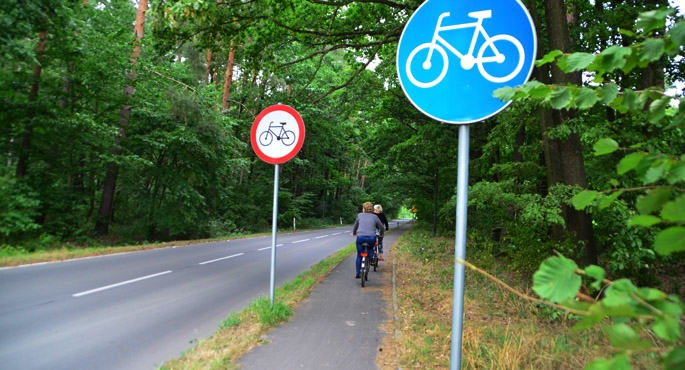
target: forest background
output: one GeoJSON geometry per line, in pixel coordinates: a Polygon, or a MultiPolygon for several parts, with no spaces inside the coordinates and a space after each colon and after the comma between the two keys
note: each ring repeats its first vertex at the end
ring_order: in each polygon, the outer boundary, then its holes
{"type": "MultiPolygon", "coordinates": [[[[294,0],[218,1],[181,0],[177,1],[7,0],[0,4],[0,226],[0,243],[5,254],[39,251],[67,244],[79,246],[209,238],[269,230],[274,169],[253,154],[249,137],[254,118],[264,108],[280,102],[294,107],[306,121],[306,140],[298,156],[280,167],[278,227],[301,228],[352,222],[364,200],[382,204],[391,218],[415,205],[419,221],[436,235],[454,234],[457,126],[441,124],[421,115],[407,100],[396,78],[395,52],[404,25],[421,0],[321,1],[294,0]]],[[[630,277],[642,283],[657,283],[660,271],[676,271],[685,238],[682,214],[670,215],[667,207],[683,205],[683,110],[677,83],[683,81],[682,39],[675,22],[679,19],[666,0],[600,1],[529,0],[525,2],[538,31],[538,65],[528,86],[501,92],[502,98],[516,100],[503,113],[471,126],[468,241],[509,259],[513,269],[532,274],[544,259],[559,252],[584,264],[602,265],[612,276],[630,277]],[[669,231],[664,253],[657,253],[661,232],[669,231]],[[629,167],[618,153],[633,155],[629,167]]]]}

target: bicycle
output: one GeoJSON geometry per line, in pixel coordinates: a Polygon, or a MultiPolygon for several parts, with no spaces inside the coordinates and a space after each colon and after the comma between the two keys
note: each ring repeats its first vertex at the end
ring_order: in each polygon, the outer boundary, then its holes
{"type": "Polygon", "coordinates": [[[490,37],[482,24],[484,19],[491,18],[493,10],[483,10],[468,13],[469,17],[477,19],[475,22],[445,26],[441,26],[443,19],[449,16],[450,12],[441,13],[437,21],[432,41],[417,46],[408,56],[405,67],[408,79],[416,86],[420,88],[430,88],[440,83],[445,76],[449,66],[449,58],[446,52],[445,48],[459,58],[461,67],[465,70],[470,70],[475,64],[483,77],[492,83],[501,83],[509,81],[519,73],[523,66],[525,53],[521,42],[511,35],[501,34],[490,37]],[[428,49],[426,60],[421,65],[426,72],[432,68],[431,60],[433,51],[437,51],[443,61],[443,66],[438,77],[431,81],[422,82],[413,76],[411,65],[415,56],[424,49],[428,49]],[[500,53],[495,43],[499,44],[502,49],[509,46],[502,43],[509,43],[513,44],[517,52],[518,61],[513,71],[500,77],[494,75],[497,71],[488,72],[484,66],[493,62],[501,64],[508,59],[504,54],[500,53]],[[474,27],[474,31],[467,54],[461,53],[444,38],[440,36],[440,32],[474,27]],[[480,47],[476,57],[474,53],[479,34],[483,36],[485,41],[480,47]],[[487,51],[490,51],[489,56],[485,56],[487,51]]]}
{"type": "Polygon", "coordinates": [[[377,270],[378,265],[379,261],[379,247],[380,249],[379,238],[378,233],[377,233],[373,251],[374,251],[374,256],[371,260],[371,264],[374,268],[374,272],[378,271],[377,270]]]}
{"type": "Polygon", "coordinates": [[[264,131],[259,134],[259,141],[262,146],[269,146],[273,142],[273,138],[276,137],[277,141],[281,141],[285,146],[290,146],[295,142],[296,138],[294,131],[284,129],[287,122],[281,122],[280,125],[276,124],[272,121],[270,122],[268,130],[264,131]],[[272,128],[281,129],[277,134],[272,128]]]}
{"type": "Polygon", "coordinates": [[[370,247],[369,242],[365,242],[361,244],[364,248],[364,252],[360,253],[361,257],[362,257],[361,262],[360,275],[361,273],[361,286],[365,288],[365,282],[368,281],[368,274],[370,269],[368,261],[368,251],[370,247]]]}

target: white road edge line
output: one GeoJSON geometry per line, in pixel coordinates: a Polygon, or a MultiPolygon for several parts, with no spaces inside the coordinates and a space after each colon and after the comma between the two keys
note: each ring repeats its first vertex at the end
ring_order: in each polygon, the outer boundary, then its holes
{"type": "Polygon", "coordinates": [[[203,262],[199,263],[199,265],[203,265],[219,261],[232,258],[243,255],[245,253],[238,253],[240,254],[235,254],[233,255],[220,258],[203,262]]]}
{"type": "Polygon", "coordinates": [[[106,290],[124,285],[129,284],[147,279],[153,278],[159,276],[171,273],[173,271],[169,270],[167,271],[158,273],[126,281],[106,286],[86,291],[78,293],[71,295],[74,297],[79,297],[98,292],[106,290]]]}
{"type": "Polygon", "coordinates": [[[303,239],[305,240],[301,240],[290,242],[293,244],[303,242],[311,240],[309,239],[303,239]]]}

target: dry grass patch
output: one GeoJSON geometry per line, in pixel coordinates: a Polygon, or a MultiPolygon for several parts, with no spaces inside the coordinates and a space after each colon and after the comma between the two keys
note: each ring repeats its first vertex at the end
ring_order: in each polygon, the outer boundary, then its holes
{"type": "MultiPolygon", "coordinates": [[[[473,271],[466,271],[461,361],[461,369],[581,369],[592,359],[608,354],[605,341],[598,329],[574,333],[567,332],[574,321],[559,312],[553,312],[520,298],[473,271]]],[[[430,238],[419,231],[409,230],[395,245],[391,257],[396,269],[397,311],[391,310],[389,317],[397,316],[385,329],[388,333],[379,358],[380,369],[450,369],[452,312],[454,240],[430,238]],[[400,337],[393,335],[396,329],[400,337]]],[[[525,293],[528,289],[525,285],[517,284],[515,276],[505,271],[489,271],[525,293]]],[[[392,289],[385,289],[386,298],[392,303],[392,289]]],[[[481,261],[490,265],[490,270],[497,270],[497,265],[491,261],[481,261]]]]}

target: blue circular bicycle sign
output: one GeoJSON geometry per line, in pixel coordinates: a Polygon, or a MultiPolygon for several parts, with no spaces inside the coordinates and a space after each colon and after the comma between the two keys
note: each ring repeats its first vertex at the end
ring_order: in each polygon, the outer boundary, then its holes
{"type": "Polygon", "coordinates": [[[401,86],[412,104],[427,116],[446,123],[464,124],[478,122],[497,114],[510,104],[492,96],[496,89],[506,86],[515,86],[525,83],[532,73],[537,47],[536,33],[531,17],[525,6],[516,0],[428,0],[421,5],[410,18],[400,38],[397,54],[397,70],[401,86]]]}

